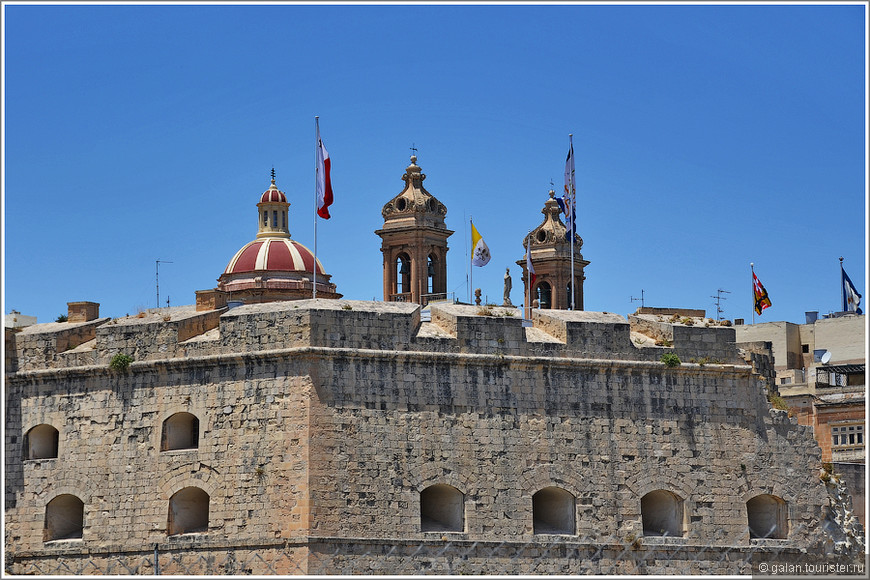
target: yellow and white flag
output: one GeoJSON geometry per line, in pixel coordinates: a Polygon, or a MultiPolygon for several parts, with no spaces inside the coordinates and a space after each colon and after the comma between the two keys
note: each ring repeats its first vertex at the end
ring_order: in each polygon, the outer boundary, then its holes
{"type": "Polygon", "coordinates": [[[480,267],[485,266],[490,261],[491,257],[490,252],[488,247],[475,227],[473,223],[471,223],[472,245],[472,265],[480,267]]]}

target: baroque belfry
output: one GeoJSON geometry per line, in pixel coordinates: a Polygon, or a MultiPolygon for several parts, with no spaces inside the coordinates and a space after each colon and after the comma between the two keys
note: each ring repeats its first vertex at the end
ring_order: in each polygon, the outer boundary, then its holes
{"type": "MultiPolygon", "coordinates": [[[[544,309],[571,309],[571,247],[566,226],[559,217],[561,210],[555,198],[555,191],[549,190],[549,196],[541,212],[545,217],[543,222],[523,239],[523,245],[531,255],[532,265],[535,271],[535,283],[531,290],[531,303],[534,307],[544,309]]],[[[589,265],[580,252],[583,244],[582,238],[575,231],[573,256],[574,264],[574,296],[575,310],[584,310],[583,283],[585,279],[584,268],[589,265]]],[[[523,270],[523,292],[527,293],[527,280],[526,261],[525,256],[516,262],[523,270]]]]}
{"type": "Polygon", "coordinates": [[[384,295],[384,300],[392,302],[411,302],[423,305],[434,299],[445,299],[447,290],[447,238],[455,232],[446,228],[445,219],[447,208],[422,186],[426,176],[416,163],[417,155],[412,155],[402,179],[405,183],[404,189],[382,207],[383,227],[375,232],[382,239],[384,295]]]}

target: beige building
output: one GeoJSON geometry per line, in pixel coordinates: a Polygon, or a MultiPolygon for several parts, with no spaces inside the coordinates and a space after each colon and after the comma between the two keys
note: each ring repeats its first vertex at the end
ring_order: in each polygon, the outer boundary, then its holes
{"type": "Polygon", "coordinates": [[[4,328],[21,328],[38,323],[37,322],[37,317],[24,315],[17,311],[13,310],[8,314],[4,316],[4,328]]]}
{"type": "Polygon", "coordinates": [[[817,319],[814,313],[809,313],[807,324],[774,322],[735,326],[737,343],[770,342],[774,363],[776,388],[802,424],[811,425],[822,448],[825,461],[865,463],[864,410],[866,379],[866,320],[863,315],[847,314],[817,319]]]}
{"type": "Polygon", "coordinates": [[[819,319],[816,312],[809,312],[806,323],[773,322],[735,326],[737,343],[766,342],[770,344],[774,365],[775,386],[793,416],[803,425],[811,426],[822,451],[822,461],[831,463],[850,480],[857,514],[864,523],[864,491],[866,456],[865,408],[866,390],[866,319],[864,315],[840,313],[819,319]]]}
{"type": "MultiPolygon", "coordinates": [[[[20,574],[751,574],[760,563],[851,562],[863,553],[862,533],[842,485],[828,477],[810,428],[769,405],[765,385],[735,346],[735,330],[686,311],[675,318],[650,311],[631,316],[540,308],[526,322],[511,309],[430,302],[424,319],[421,304],[438,291],[446,246],[445,208],[425,194],[414,158],[405,175],[407,188],[382,212],[385,302],[282,297],[285,282],[307,283],[305,267],[276,268],[268,259],[258,267],[262,244],[250,270],[229,264],[217,289],[197,293],[197,305],[158,309],[120,318],[101,317],[96,302],[69,303],[69,320],[6,330],[4,387],[5,573],[20,574]],[[408,285],[397,286],[403,254],[409,263],[408,285]],[[229,288],[248,277],[254,286],[229,288]]],[[[259,239],[287,245],[282,198],[273,183],[258,205],[259,239]]]]}

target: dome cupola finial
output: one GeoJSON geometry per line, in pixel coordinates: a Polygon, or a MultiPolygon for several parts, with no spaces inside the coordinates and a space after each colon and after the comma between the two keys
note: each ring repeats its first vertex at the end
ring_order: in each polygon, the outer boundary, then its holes
{"type": "Polygon", "coordinates": [[[271,185],[262,195],[258,204],[258,238],[269,237],[277,237],[290,238],[288,212],[289,204],[285,194],[276,187],[276,174],[273,166],[271,173],[271,185]]]}

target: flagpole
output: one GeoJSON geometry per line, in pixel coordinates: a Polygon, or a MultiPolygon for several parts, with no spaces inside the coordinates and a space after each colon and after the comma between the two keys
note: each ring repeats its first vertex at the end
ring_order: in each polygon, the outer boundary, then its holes
{"type": "MultiPolygon", "coordinates": [[[[526,269],[526,284],[527,288],[526,293],[526,306],[525,310],[529,320],[531,320],[531,307],[532,303],[531,296],[531,273],[528,267],[526,269]]],[[[531,230],[529,230],[527,238],[527,263],[530,263],[531,237],[531,230]]]]}
{"type": "MultiPolygon", "coordinates": [[[[473,265],[470,261],[474,259],[474,253],[472,248],[472,253],[469,262],[469,277],[468,300],[470,305],[473,302],[471,297],[472,293],[473,279],[473,265]]],[[[470,231],[473,226],[473,216],[469,216],[470,226],[470,231]]],[[[471,235],[473,241],[473,230],[471,235]]]]}
{"type": "Polygon", "coordinates": [[[845,286],[845,275],[843,265],[843,259],[842,255],[839,259],[841,270],[841,282],[840,289],[842,304],[842,310],[843,312],[847,311],[847,302],[845,286]]]}
{"type": "Polygon", "coordinates": [[[573,139],[573,135],[569,133],[569,149],[572,159],[571,159],[570,200],[570,209],[571,213],[570,220],[571,227],[570,236],[571,264],[571,310],[575,310],[575,289],[574,282],[575,277],[574,266],[574,252],[576,224],[575,223],[576,216],[575,209],[575,191],[574,176],[573,139]]]}
{"type": "Polygon", "coordinates": [[[317,206],[318,202],[317,191],[317,185],[319,177],[318,151],[319,145],[318,141],[319,133],[319,116],[315,116],[315,188],[314,203],[315,211],[313,212],[314,222],[314,252],[313,275],[313,282],[312,286],[313,294],[313,299],[316,299],[316,282],[317,252],[317,206]]]}
{"type": "Polygon", "coordinates": [[[752,324],[755,325],[755,299],[756,301],[755,295],[754,272],[754,263],[751,262],[750,264],[752,276],[753,276],[751,280],[752,284],[752,290],[751,294],[753,302],[752,315],[752,324]]]}

